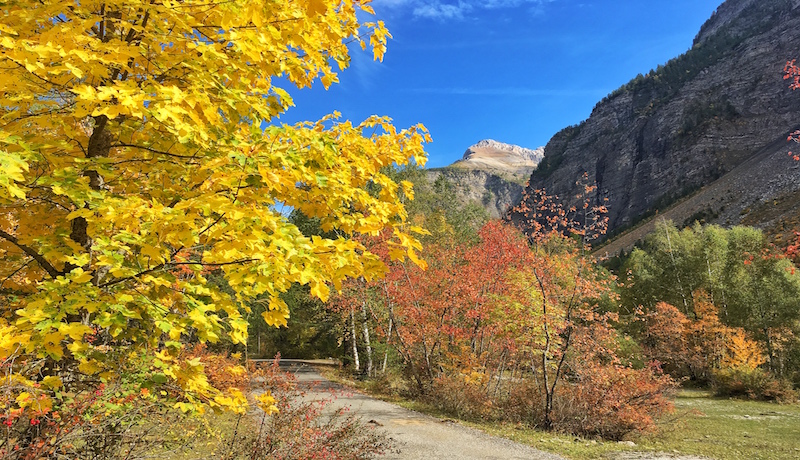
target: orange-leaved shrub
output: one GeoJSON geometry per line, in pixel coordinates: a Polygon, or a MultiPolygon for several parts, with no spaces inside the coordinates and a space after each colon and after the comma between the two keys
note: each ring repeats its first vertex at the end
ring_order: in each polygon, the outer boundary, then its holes
{"type": "MultiPolygon", "coordinates": [[[[660,416],[670,413],[674,409],[668,395],[675,386],[675,381],[662,374],[654,363],[647,369],[637,369],[614,365],[602,365],[594,366],[574,376],[557,389],[554,395],[553,408],[553,429],[560,432],[612,440],[619,440],[630,434],[653,431],[660,416]]],[[[500,402],[498,412],[508,421],[527,424],[534,427],[544,427],[545,421],[542,401],[545,396],[540,384],[532,380],[521,380],[512,385],[506,398],[500,402]]]]}
{"type": "Polygon", "coordinates": [[[479,420],[492,419],[497,417],[495,410],[497,400],[485,391],[487,386],[483,379],[468,375],[441,375],[434,380],[429,390],[424,396],[424,400],[438,409],[460,418],[479,420]]]}
{"type": "Polygon", "coordinates": [[[594,365],[577,375],[574,381],[563,386],[556,396],[555,424],[559,430],[588,436],[595,436],[611,440],[619,440],[628,434],[634,432],[655,431],[657,418],[672,411],[673,407],[667,396],[668,392],[675,387],[674,381],[667,376],[662,375],[656,365],[643,369],[636,369],[615,365],[594,365]]]}
{"type": "Polygon", "coordinates": [[[245,430],[237,430],[232,439],[224,440],[221,446],[230,446],[219,451],[220,458],[235,460],[241,459],[266,458],[277,460],[338,460],[365,459],[385,453],[390,447],[390,440],[373,426],[368,426],[354,414],[347,414],[346,409],[330,410],[326,409],[331,399],[316,399],[304,398],[306,389],[299,383],[294,375],[280,370],[277,358],[271,366],[251,369],[254,379],[265,383],[269,390],[254,388],[257,399],[274,401],[274,410],[258,413],[254,425],[245,430]]]}

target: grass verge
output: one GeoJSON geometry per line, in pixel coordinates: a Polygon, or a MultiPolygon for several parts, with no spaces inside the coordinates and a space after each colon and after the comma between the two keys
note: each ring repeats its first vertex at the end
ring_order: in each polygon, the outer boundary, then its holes
{"type": "MultiPolygon", "coordinates": [[[[777,460],[800,459],[800,404],[782,404],[712,397],[711,392],[696,390],[680,390],[675,397],[675,413],[659,421],[659,432],[640,436],[623,443],[583,439],[561,434],[543,432],[519,425],[492,421],[460,420],[462,424],[542,450],[578,460],[628,458],[660,458],[655,453],[664,453],[674,456],[700,456],[718,460],[777,460]],[[630,456],[635,453],[644,453],[645,455],[630,456]]],[[[382,392],[368,381],[356,380],[340,372],[326,371],[326,376],[330,379],[406,408],[444,419],[453,417],[432,406],[421,402],[402,398],[395,392],[382,392]]]]}

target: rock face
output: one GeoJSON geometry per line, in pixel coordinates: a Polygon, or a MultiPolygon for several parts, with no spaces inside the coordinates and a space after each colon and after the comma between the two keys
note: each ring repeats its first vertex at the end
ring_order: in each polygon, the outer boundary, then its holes
{"type": "MultiPolygon", "coordinates": [[[[800,93],[791,91],[781,75],[787,59],[800,58],[800,0],[727,0],[700,30],[691,50],[644,76],[639,76],[598,103],[588,119],[555,135],[545,147],[544,159],[530,179],[530,189],[545,189],[550,196],[571,197],[579,194],[576,182],[585,172],[598,186],[598,200],[608,199],[609,229],[619,231],[720,178],[755,155],[773,146],[772,150],[791,149],[785,142],[787,135],[800,124],[800,93]]],[[[732,200],[771,201],[779,194],[793,193],[795,184],[759,191],[756,197],[731,190],[732,200]]],[[[735,225],[742,218],[712,208],[709,215],[735,225]]],[[[786,155],[785,167],[774,174],[784,173],[794,165],[786,155]]],[[[781,162],[755,162],[753,168],[781,162]]],[[[743,209],[740,203],[727,209],[743,209]]]]}
{"type": "Polygon", "coordinates": [[[516,177],[527,177],[540,163],[544,155],[544,146],[537,149],[529,149],[488,139],[481,141],[467,149],[462,159],[453,164],[452,168],[477,169],[495,172],[502,174],[510,174],[516,177]]]}
{"type": "Polygon", "coordinates": [[[542,159],[545,148],[529,149],[492,140],[482,140],[467,149],[462,159],[447,168],[428,170],[428,178],[432,184],[441,175],[454,185],[459,198],[465,202],[476,202],[483,206],[492,218],[500,218],[514,205],[520,202],[524,188],[523,184],[542,159]]]}
{"type": "Polygon", "coordinates": [[[463,203],[475,202],[484,207],[491,218],[500,218],[514,205],[520,202],[524,188],[523,184],[509,180],[508,178],[479,169],[465,169],[450,167],[438,169],[427,170],[428,180],[433,184],[441,175],[455,186],[457,196],[463,203]]]}

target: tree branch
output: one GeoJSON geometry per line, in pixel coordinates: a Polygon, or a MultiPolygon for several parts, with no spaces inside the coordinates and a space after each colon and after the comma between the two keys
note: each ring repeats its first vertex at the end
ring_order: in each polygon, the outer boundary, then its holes
{"type": "Polygon", "coordinates": [[[18,239],[12,235],[0,229],[0,236],[13,244],[35,260],[50,276],[53,280],[64,273],[60,272],[52,265],[40,254],[32,248],[23,244],[19,243],[18,239]]]}
{"type": "Polygon", "coordinates": [[[240,265],[258,260],[259,259],[242,259],[237,261],[218,263],[184,262],[174,262],[164,263],[130,276],[113,280],[98,286],[100,288],[104,288],[135,279],[142,276],[159,271],[181,266],[190,265],[199,265],[205,267],[213,267],[217,268],[232,265],[240,265]]]}
{"type": "Polygon", "coordinates": [[[110,145],[110,148],[132,148],[139,149],[151,152],[157,154],[176,158],[189,159],[197,159],[197,154],[189,155],[182,155],[170,153],[166,151],[163,151],[140,145],[133,144],[119,143],[110,145]]]}

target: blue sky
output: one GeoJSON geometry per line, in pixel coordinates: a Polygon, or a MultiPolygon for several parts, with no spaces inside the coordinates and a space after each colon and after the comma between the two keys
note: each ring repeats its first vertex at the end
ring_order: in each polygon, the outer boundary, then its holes
{"type": "Polygon", "coordinates": [[[430,130],[434,142],[428,145],[429,167],[445,166],[461,158],[466,148],[485,137],[530,148],[544,145],[558,130],[586,119],[597,101],[640,73],[644,73],[689,49],[701,25],[708,19],[722,0],[373,0],[377,18],[384,20],[393,37],[383,63],[371,61],[371,52],[354,49],[351,67],[340,74],[340,83],[325,91],[320,84],[310,89],[290,91],[296,104],[279,121],[288,123],[317,119],[336,110],[356,123],[373,114],[390,116],[399,129],[421,122],[430,130]]]}

